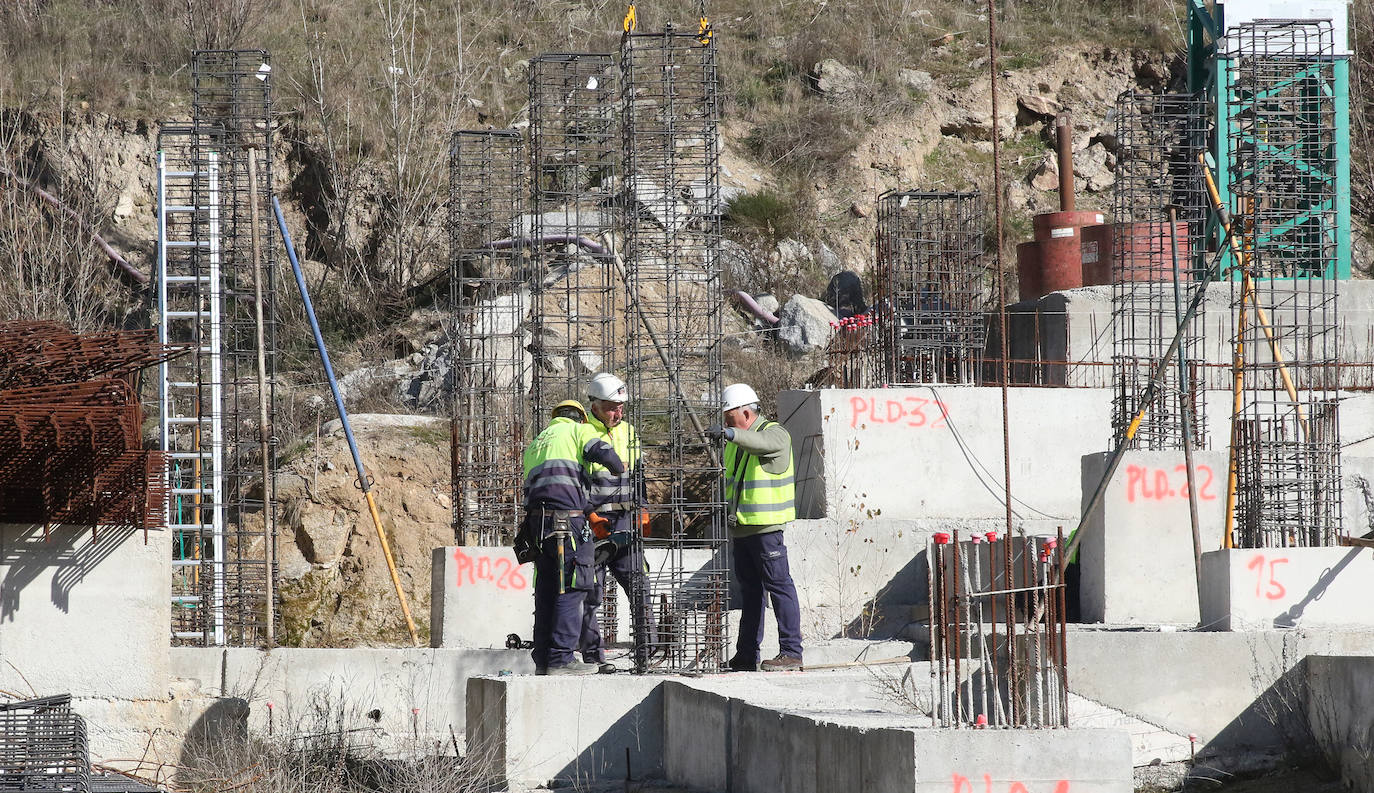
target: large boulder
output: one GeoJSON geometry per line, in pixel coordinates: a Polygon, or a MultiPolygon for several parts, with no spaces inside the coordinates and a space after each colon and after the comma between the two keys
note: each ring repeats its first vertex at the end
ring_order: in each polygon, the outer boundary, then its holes
{"type": "Polygon", "coordinates": [[[833,329],[833,324],[838,322],[836,316],[822,301],[800,295],[795,295],[783,306],[779,317],[778,338],[793,355],[801,355],[824,348],[830,339],[833,329]]]}
{"type": "Polygon", "coordinates": [[[860,84],[860,76],[857,72],[834,59],[826,59],[814,65],[813,70],[813,77],[816,90],[825,97],[837,99],[854,95],[858,91],[860,84]]]}

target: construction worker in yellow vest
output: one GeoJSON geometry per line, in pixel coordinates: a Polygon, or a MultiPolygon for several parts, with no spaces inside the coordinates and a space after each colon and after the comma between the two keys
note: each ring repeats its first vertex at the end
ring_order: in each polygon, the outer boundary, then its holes
{"type": "Polygon", "coordinates": [[[716,425],[707,430],[709,435],[727,441],[724,458],[725,488],[732,545],[732,569],[740,587],[742,598],[742,618],[735,654],[728,662],[733,671],[782,671],[803,669],[799,601],[789,568],[783,530],[795,518],[794,495],[794,465],[790,435],[784,427],[761,416],[758,396],[748,384],[734,384],[724,388],[722,407],[724,426],[716,425]],[[759,663],[760,647],[764,635],[763,618],[765,593],[770,597],[778,623],[779,655],[759,663]]]}
{"type": "Polygon", "coordinates": [[[608,570],[626,593],[631,605],[631,620],[637,666],[642,667],[647,663],[651,629],[648,585],[641,544],[635,542],[635,534],[642,528],[639,488],[644,480],[636,475],[641,459],[639,443],[635,428],[625,418],[628,390],[623,380],[611,373],[603,372],[592,377],[587,386],[589,412],[588,423],[615,451],[625,465],[625,471],[619,475],[596,463],[590,467],[594,508],[590,520],[597,543],[597,586],[587,596],[580,648],[585,662],[595,664],[605,673],[617,670],[605,658],[599,614],[608,570]]]}
{"type": "Polygon", "coordinates": [[[540,550],[535,562],[535,607],[533,660],[538,674],[596,674],[598,666],[581,662],[575,659],[581,633],[586,595],[595,587],[594,542],[586,517],[596,505],[592,500],[590,469],[593,462],[618,475],[625,469],[617,453],[586,421],[586,411],[578,401],[566,400],[552,408],[550,423],[523,452],[525,525],[540,550]]]}

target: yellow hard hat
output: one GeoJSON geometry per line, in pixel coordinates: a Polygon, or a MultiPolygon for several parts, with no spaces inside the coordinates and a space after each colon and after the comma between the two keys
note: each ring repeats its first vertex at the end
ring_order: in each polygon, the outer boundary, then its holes
{"type": "Polygon", "coordinates": [[[579,401],[570,399],[558,403],[551,409],[551,418],[555,418],[559,416],[560,410],[567,408],[572,408],[577,410],[581,417],[579,421],[586,422],[587,411],[579,401]]]}

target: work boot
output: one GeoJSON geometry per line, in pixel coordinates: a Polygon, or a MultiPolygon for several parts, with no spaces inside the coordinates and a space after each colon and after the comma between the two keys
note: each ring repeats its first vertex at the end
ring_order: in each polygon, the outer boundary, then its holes
{"type": "Polygon", "coordinates": [[[764,661],[760,664],[761,669],[766,672],[783,671],[803,671],[802,659],[779,653],[779,655],[772,659],[764,661]]]}
{"type": "Polygon", "coordinates": [[[602,661],[596,664],[598,673],[603,674],[610,674],[619,671],[618,667],[609,662],[602,661]]]}
{"type": "Polygon", "coordinates": [[[759,669],[758,662],[748,661],[737,656],[734,656],[729,660],[727,665],[729,670],[733,672],[757,672],[759,669]]]}
{"type": "Polygon", "coordinates": [[[585,675],[596,674],[598,671],[598,665],[577,661],[571,661],[563,666],[550,666],[544,674],[551,676],[572,675],[585,675]]]}

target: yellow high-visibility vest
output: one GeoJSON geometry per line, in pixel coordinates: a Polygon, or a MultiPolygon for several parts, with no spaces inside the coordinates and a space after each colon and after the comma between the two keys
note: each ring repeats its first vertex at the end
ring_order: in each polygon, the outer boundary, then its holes
{"type": "MultiPolygon", "coordinates": [[[[757,456],[741,450],[734,443],[728,443],[725,450],[726,492],[730,503],[734,506],[736,522],[741,525],[773,525],[789,522],[795,519],[795,486],[794,463],[790,451],[785,471],[779,474],[768,473],[757,456]]],[[[764,421],[756,431],[763,431],[775,423],[764,421]]]]}

